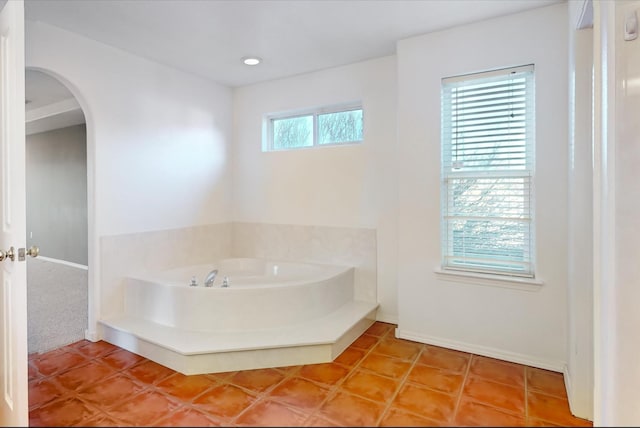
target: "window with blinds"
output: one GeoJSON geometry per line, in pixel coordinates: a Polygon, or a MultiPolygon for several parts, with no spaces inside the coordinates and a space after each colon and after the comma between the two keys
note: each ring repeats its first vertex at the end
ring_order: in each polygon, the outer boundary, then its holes
{"type": "Polygon", "coordinates": [[[442,268],[487,273],[534,277],[534,235],[533,206],[534,140],[535,136],[534,115],[534,66],[531,65],[476,74],[442,79],[441,98],[442,117],[441,138],[442,149],[441,176],[443,185],[441,211],[442,268]]]}

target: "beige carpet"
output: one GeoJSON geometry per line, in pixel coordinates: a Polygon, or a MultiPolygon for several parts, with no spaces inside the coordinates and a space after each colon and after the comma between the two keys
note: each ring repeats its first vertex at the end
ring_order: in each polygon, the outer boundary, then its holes
{"type": "Polygon", "coordinates": [[[46,352],[74,342],[84,338],[84,332],[87,327],[87,282],[88,274],[87,270],[37,258],[33,259],[27,258],[27,269],[28,349],[29,354],[46,352]]]}

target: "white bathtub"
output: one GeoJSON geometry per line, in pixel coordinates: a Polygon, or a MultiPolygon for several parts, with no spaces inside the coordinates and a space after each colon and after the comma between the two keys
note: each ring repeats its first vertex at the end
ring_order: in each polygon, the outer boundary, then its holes
{"type": "Polygon", "coordinates": [[[162,271],[133,275],[125,279],[124,308],[127,316],[189,331],[224,331],[268,329],[319,318],[336,310],[354,299],[354,267],[277,261],[249,258],[230,258],[203,265],[197,265],[162,271]],[[213,269],[219,269],[213,287],[204,287],[204,277],[213,269]],[[229,278],[229,288],[220,287],[225,276],[229,278]],[[196,277],[198,286],[189,286],[192,276],[196,277]]]}

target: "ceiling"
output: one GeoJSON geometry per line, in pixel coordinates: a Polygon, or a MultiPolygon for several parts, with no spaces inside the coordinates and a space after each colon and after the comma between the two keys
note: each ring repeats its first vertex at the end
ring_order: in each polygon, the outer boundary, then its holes
{"type": "Polygon", "coordinates": [[[34,110],[53,103],[74,97],[70,91],[56,79],[42,72],[31,70],[26,70],[25,75],[25,97],[26,103],[25,107],[26,111],[34,110]]]}
{"type": "Polygon", "coordinates": [[[28,135],[85,123],[84,113],[74,96],[67,88],[54,78],[40,71],[26,70],[25,75],[25,116],[26,134],[28,135]]]}
{"type": "MultiPolygon", "coordinates": [[[[555,4],[566,0],[25,0],[25,19],[41,21],[73,32],[131,53],[214,81],[230,87],[237,87],[395,54],[397,40],[472,22],[555,4]],[[254,67],[242,65],[241,58],[250,55],[259,56],[264,62],[254,67]]],[[[74,97],[62,84],[42,73],[29,71],[26,75],[27,121],[27,132],[32,133],[82,123],[85,117],[77,105],[73,108],[74,97]],[[45,106],[58,106],[58,112],[47,114],[55,110],[45,106]]],[[[1,8],[6,0],[0,0],[1,8]]]]}
{"type": "Polygon", "coordinates": [[[25,0],[25,19],[45,22],[166,65],[213,80],[227,86],[235,87],[395,54],[396,40],[485,19],[558,3],[563,0],[57,0],[25,0]],[[251,67],[241,64],[241,57],[255,55],[264,59],[260,65],[251,67]]]}

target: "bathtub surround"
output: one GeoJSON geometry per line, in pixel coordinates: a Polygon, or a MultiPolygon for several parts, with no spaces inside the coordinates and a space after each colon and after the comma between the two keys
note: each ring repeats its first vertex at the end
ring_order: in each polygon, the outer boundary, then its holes
{"type": "Polygon", "coordinates": [[[29,353],[40,353],[55,349],[83,339],[87,323],[87,267],[85,266],[39,256],[38,258],[27,258],[27,274],[28,348],[29,353]]]}
{"type": "MultiPolygon", "coordinates": [[[[141,272],[162,270],[205,263],[229,256],[232,243],[232,226],[230,222],[210,225],[130,234],[101,237],[100,246],[102,270],[101,274],[100,319],[124,312],[124,277],[141,272]]],[[[198,278],[199,283],[205,278],[198,278]]]]}
{"type": "MultiPolygon", "coordinates": [[[[246,223],[222,223],[199,227],[105,237],[101,239],[102,264],[101,293],[102,310],[99,327],[100,336],[108,341],[158,361],[184,373],[266,367],[270,364],[281,365],[331,361],[375,320],[378,303],[376,299],[376,235],[374,230],[317,226],[281,225],[246,223]],[[261,332],[257,337],[250,330],[242,337],[224,332],[215,335],[187,330],[180,331],[126,316],[126,286],[131,277],[148,276],[163,270],[205,264],[230,257],[245,257],[287,261],[329,264],[352,267],[353,273],[349,283],[345,284],[354,303],[352,309],[345,307],[333,315],[335,319],[319,318],[293,326],[288,330],[274,330],[270,333],[261,332]],[[205,347],[211,350],[211,340],[224,349],[202,354],[205,347]],[[171,344],[183,343],[186,339],[191,345],[182,350],[171,344]]],[[[238,311],[245,310],[244,316],[251,318],[251,308],[239,307],[238,311]]],[[[204,275],[196,280],[202,284],[204,275]]]]}
{"type": "MultiPolygon", "coordinates": [[[[101,318],[124,312],[123,281],[125,277],[142,272],[157,271],[179,267],[209,263],[215,260],[233,257],[250,257],[351,266],[355,268],[355,286],[354,297],[358,300],[376,303],[376,234],[374,230],[366,229],[313,226],[261,224],[253,223],[220,223],[205,226],[102,237],[100,242],[102,255],[101,298],[101,318]]],[[[205,279],[197,278],[199,284],[205,279]]]]}
{"type": "Polygon", "coordinates": [[[101,334],[105,340],[187,375],[331,362],[374,322],[378,303],[354,299],[354,268],[341,265],[318,264],[254,258],[218,259],[202,265],[195,265],[161,271],[151,271],[128,276],[124,281],[124,313],[101,320],[101,334]],[[189,285],[189,279],[193,274],[201,278],[214,267],[232,281],[228,288],[189,285]]]}
{"type": "Polygon", "coordinates": [[[235,257],[252,257],[313,263],[332,264],[355,267],[354,290],[354,299],[368,302],[377,302],[377,259],[376,230],[370,229],[339,227],[288,225],[234,222],[231,255],[235,257]]]}
{"type": "Polygon", "coordinates": [[[286,326],[320,317],[341,307],[347,302],[353,300],[353,268],[336,265],[325,265],[269,259],[247,258],[216,259],[206,264],[189,266],[161,271],[148,272],[127,277],[125,281],[125,315],[188,331],[208,332],[224,330],[236,332],[286,326]],[[197,285],[191,286],[188,279],[193,275],[202,278],[211,268],[221,271],[221,275],[229,279],[230,285],[223,287],[222,277],[212,286],[197,285]]]}

